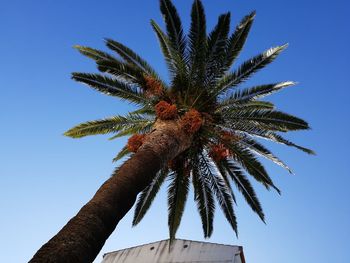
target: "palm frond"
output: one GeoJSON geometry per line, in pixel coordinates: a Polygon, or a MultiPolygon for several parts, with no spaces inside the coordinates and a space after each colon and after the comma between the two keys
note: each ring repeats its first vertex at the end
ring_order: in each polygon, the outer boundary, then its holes
{"type": "Polygon", "coordinates": [[[178,171],[174,172],[169,175],[170,181],[171,181],[168,188],[168,221],[170,241],[171,243],[175,238],[176,233],[181,221],[186,202],[189,189],[189,176],[184,176],[183,170],[179,169],[178,171]]]}
{"type": "Polygon", "coordinates": [[[122,57],[125,61],[141,70],[145,73],[154,77],[160,80],[159,76],[157,74],[153,68],[142,58],[135,52],[121,43],[111,39],[105,39],[107,47],[114,51],[122,57]]]}
{"type": "Polygon", "coordinates": [[[264,128],[268,130],[287,132],[285,131],[304,130],[310,128],[307,123],[303,120],[294,116],[278,111],[271,109],[247,108],[233,108],[226,108],[226,110],[223,114],[226,121],[230,121],[236,123],[251,123],[264,128]]]}
{"type": "Polygon", "coordinates": [[[149,209],[153,201],[159,190],[165,179],[168,174],[168,170],[166,169],[162,169],[162,170],[158,172],[152,181],[140,194],[137,201],[134,214],[132,225],[135,226],[141,221],[149,209]]]}
{"type": "Polygon", "coordinates": [[[221,77],[225,70],[223,66],[224,64],[226,54],[225,54],[228,35],[230,27],[230,13],[227,13],[219,16],[217,24],[207,38],[207,49],[205,61],[205,78],[201,90],[192,103],[192,107],[195,107],[202,110],[207,105],[209,101],[216,101],[217,94],[212,93],[213,86],[217,79],[221,77]]]}
{"type": "Polygon", "coordinates": [[[223,159],[221,163],[234,182],[237,188],[242,194],[245,199],[254,212],[256,212],[259,216],[263,222],[265,222],[263,210],[254,190],[249,181],[244,174],[242,170],[231,162],[223,159]]]}
{"type": "Polygon", "coordinates": [[[220,161],[217,161],[212,159],[212,161],[215,165],[219,172],[227,187],[227,191],[229,191],[235,204],[237,204],[236,200],[235,195],[231,186],[230,181],[227,175],[227,173],[222,165],[220,161]]]}
{"type": "Polygon", "coordinates": [[[237,223],[236,218],[233,207],[234,202],[225,182],[219,173],[214,173],[212,170],[213,168],[208,159],[201,153],[200,162],[201,167],[202,171],[202,174],[207,177],[210,183],[211,188],[216,196],[218,202],[227,220],[237,235],[237,223]]]}
{"type": "Polygon", "coordinates": [[[220,127],[234,130],[240,132],[249,136],[252,136],[269,140],[278,143],[296,148],[302,151],[315,156],[315,152],[312,150],[298,145],[284,138],[280,135],[270,131],[261,128],[256,126],[256,125],[249,123],[225,123],[225,125],[220,127]]]}
{"type": "Polygon", "coordinates": [[[262,136],[261,137],[271,140],[275,142],[280,143],[285,145],[294,147],[302,151],[312,155],[315,155],[315,152],[312,150],[298,145],[288,140],[287,140],[280,135],[277,134],[273,132],[267,132],[262,136]]]}
{"type": "Polygon", "coordinates": [[[128,101],[134,103],[144,105],[148,103],[147,98],[143,95],[141,91],[134,87],[119,80],[98,74],[80,73],[72,73],[72,79],[82,83],[86,84],[90,87],[98,91],[107,95],[114,96],[128,101]]]}
{"type": "Polygon", "coordinates": [[[113,158],[112,162],[116,162],[121,159],[130,154],[130,153],[127,146],[124,146],[119,152],[116,156],[116,157],[113,158]]]}
{"type": "Polygon", "coordinates": [[[237,143],[240,144],[255,153],[271,161],[287,170],[289,173],[293,174],[290,168],[269,150],[261,144],[256,141],[257,140],[252,139],[247,136],[244,136],[246,137],[240,139],[237,143]]]}
{"type": "Polygon", "coordinates": [[[211,86],[217,78],[221,77],[225,70],[223,66],[225,62],[226,56],[226,47],[228,35],[230,28],[230,13],[227,13],[219,16],[218,22],[216,26],[213,31],[209,34],[207,42],[208,42],[207,60],[206,67],[207,65],[206,72],[206,83],[211,86]]]}
{"type": "MultiPolygon", "coordinates": [[[[118,173],[118,172],[123,164],[122,162],[120,165],[116,166],[111,176],[112,177],[117,175],[118,173]]],[[[134,154],[135,153],[131,153],[131,154],[127,156],[127,158],[123,161],[126,162],[130,159],[133,158],[134,154]]]]}
{"type": "Polygon", "coordinates": [[[201,0],[195,0],[192,5],[191,18],[191,23],[189,35],[189,47],[190,59],[191,79],[193,79],[193,85],[196,87],[203,85],[205,77],[205,64],[207,48],[206,23],[206,19],[203,6],[201,0]]]}
{"type": "Polygon", "coordinates": [[[228,70],[232,65],[235,60],[239,55],[245,43],[251,27],[253,23],[255,16],[255,11],[244,17],[236,28],[234,32],[228,40],[228,41],[225,58],[226,57],[223,70],[228,70]]]}
{"type": "Polygon", "coordinates": [[[220,113],[226,111],[224,110],[233,111],[243,109],[252,109],[259,110],[263,109],[268,110],[273,110],[275,107],[273,103],[265,101],[237,101],[228,99],[218,103],[218,105],[216,109],[216,113],[220,113]]]}
{"type": "Polygon", "coordinates": [[[175,90],[181,90],[186,89],[188,85],[188,81],[187,74],[188,74],[187,61],[188,59],[186,53],[186,40],[185,36],[183,32],[181,21],[176,9],[170,0],[160,0],[160,9],[165,23],[167,35],[162,32],[159,27],[154,21],[151,22],[153,27],[156,32],[159,41],[160,41],[163,53],[166,57],[167,62],[169,69],[172,74],[172,88],[175,90]],[[169,54],[171,60],[169,62],[169,54]]]}
{"type": "Polygon", "coordinates": [[[262,183],[268,190],[270,187],[274,188],[280,195],[280,190],[276,187],[266,171],[263,165],[255,158],[254,154],[252,154],[250,150],[241,146],[236,143],[226,143],[225,141],[225,146],[231,151],[233,159],[252,176],[259,182],[262,183]]]}
{"type": "Polygon", "coordinates": [[[79,138],[91,135],[114,133],[125,130],[132,127],[140,127],[140,125],[144,125],[151,120],[146,119],[140,115],[127,115],[126,117],[122,116],[116,116],[99,120],[85,122],[78,125],[65,132],[64,135],[74,138],[79,138]]]}
{"type": "Polygon", "coordinates": [[[95,49],[88,47],[77,45],[75,45],[74,48],[75,48],[82,54],[96,61],[101,60],[116,60],[116,58],[112,56],[105,52],[95,49]]]}
{"type": "Polygon", "coordinates": [[[153,116],[155,115],[155,111],[154,106],[153,108],[150,102],[149,104],[144,106],[140,108],[135,110],[135,111],[130,112],[131,116],[133,114],[137,114],[153,116]]]}
{"type": "Polygon", "coordinates": [[[228,98],[228,100],[232,101],[232,103],[236,101],[250,101],[262,98],[278,91],[284,88],[295,85],[296,83],[291,81],[287,81],[285,82],[278,83],[272,84],[262,85],[249,88],[242,90],[237,91],[228,98]]]}
{"type": "Polygon", "coordinates": [[[127,82],[141,86],[143,86],[145,82],[142,71],[129,64],[127,64],[117,60],[100,60],[97,62],[98,68],[101,72],[105,72],[111,74],[117,78],[120,78],[127,82]]]}
{"type": "Polygon", "coordinates": [[[132,135],[137,133],[140,134],[145,134],[149,133],[152,129],[155,122],[154,120],[143,120],[145,121],[140,121],[138,124],[136,121],[134,125],[131,125],[122,130],[121,130],[115,134],[115,135],[110,138],[109,139],[109,140],[113,140],[122,137],[132,135]]]}
{"type": "Polygon", "coordinates": [[[208,177],[203,174],[199,171],[197,164],[193,170],[192,176],[192,180],[194,188],[194,198],[197,205],[197,208],[201,218],[204,236],[205,238],[209,238],[212,234],[213,230],[213,223],[215,208],[215,203],[213,195],[208,177]]]}
{"type": "Polygon", "coordinates": [[[170,0],[160,0],[160,10],[163,16],[165,22],[167,34],[169,39],[169,43],[172,49],[174,49],[184,60],[186,44],[186,40],[184,35],[180,18],[175,7],[170,0]]]}
{"type": "Polygon", "coordinates": [[[170,44],[169,46],[169,40],[168,38],[157,23],[153,20],[151,20],[151,25],[153,29],[156,34],[158,41],[160,45],[161,50],[167,64],[169,71],[175,74],[176,72],[176,68],[174,64],[174,60],[172,56],[170,44]]]}
{"type": "Polygon", "coordinates": [[[260,54],[250,59],[242,64],[238,69],[231,73],[226,74],[220,81],[219,79],[217,86],[213,90],[215,94],[220,94],[232,87],[234,87],[250,78],[254,73],[263,68],[272,62],[288,45],[286,43],[285,45],[271,48],[260,54]]]}

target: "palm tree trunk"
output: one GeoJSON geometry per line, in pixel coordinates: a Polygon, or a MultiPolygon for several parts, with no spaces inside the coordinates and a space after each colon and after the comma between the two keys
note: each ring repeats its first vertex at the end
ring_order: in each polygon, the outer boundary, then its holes
{"type": "Polygon", "coordinates": [[[114,230],[118,223],[132,207],[138,194],[149,184],[155,175],[161,168],[165,164],[190,146],[190,137],[182,132],[180,125],[174,121],[156,122],[155,128],[148,137],[146,141],[135,154],[118,169],[114,172],[114,176],[107,180],[99,189],[91,200],[85,205],[81,209],[76,216],[71,219],[56,235],[40,248],[29,262],[32,263],[47,263],[51,262],[60,263],[81,263],[93,262],[107,239],[114,230]]]}

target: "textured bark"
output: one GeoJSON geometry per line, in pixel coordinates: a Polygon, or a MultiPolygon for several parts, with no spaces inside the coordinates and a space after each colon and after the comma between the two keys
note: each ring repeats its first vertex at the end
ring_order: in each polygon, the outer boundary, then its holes
{"type": "Polygon", "coordinates": [[[148,136],[146,141],[132,158],[125,162],[120,168],[115,171],[113,176],[102,185],[91,200],[85,205],[81,209],[76,216],[71,219],[56,235],[40,248],[29,262],[32,263],[46,263],[50,262],[61,263],[84,263],[93,262],[99,252],[107,239],[114,230],[118,223],[132,207],[138,194],[150,183],[152,179],[162,166],[189,147],[190,143],[190,137],[183,133],[178,123],[174,121],[157,122],[152,133],[148,136]]]}

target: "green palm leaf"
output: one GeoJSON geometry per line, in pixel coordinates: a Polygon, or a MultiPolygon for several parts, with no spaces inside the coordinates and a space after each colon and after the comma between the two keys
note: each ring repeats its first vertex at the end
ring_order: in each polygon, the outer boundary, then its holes
{"type": "Polygon", "coordinates": [[[79,138],[91,135],[112,133],[121,129],[122,129],[121,123],[125,123],[125,118],[121,116],[115,116],[117,117],[108,118],[100,120],[90,121],[83,123],[80,124],[72,128],[63,134],[65,135],[74,138],[79,138]]]}
{"type": "Polygon", "coordinates": [[[238,163],[251,175],[259,182],[262,183],[268,190],[270,186],[271,187],[274,188],[280,195],[280,190],[276,187],[269,176],[264,167],[255,157],[249,150],[237,144],[233,143],[225,143],[226,146],[233,154],[232,158],[238,163]]]}
{"type": "Polygon", "coordinates": [[[172,50],[173,48],[183,59],[185,55],[186,42],[181,23],[181,21],[176,9],[170,0],[160,0],[160,10],[163,16],[165,22],[167,33],[172,50]]]}
{"type": "Polygon", "coordinates": [[[123,79],[125,82],[129,82],[133,84],[136,84],[140,86],[143,86],[145,82],[144,79],[142,71],[141,71],[134,67],[128,64],[115,60],[100,60],[96,63],[98,64],[98,68],[101,72],[105,72],[114,75],[115,77],[123,79]]]}
{"type": "Polygon", "coordinates": [[[295,147],[296,148],[309,154],[314,155],[315,155],[315,152],[312,150],[298,145],[288,140],[287,140],[281,136],[275,133],[271,132],[266,132],[262,137],[273,141],[279,143],[289,146],[295,147]]]}
{"type": "Polygon", "coordinates": [[[96,61],[101,60],[107,60],[105,59],[112,60],[116,60],[116,58],[112,56],[105,52],[95,49],[88,47],[76,45],[73,47],[75,48],[82,54],[96,61]]]}
{"type": "Polygon", "coordinates": [[[237,204],[236,200],[235,195],[231,186],[229,178],[225,169],[222,165],[220,161],[216,161],[212,159],[212,161],[215,165],[219,172],[227,187],[227,189],[232,197],[234,203],[237,204]]]}
{"type": "Polygon", "coordinates": [[[191,77],[193,80],[195,87],[202,85],[205,77],[205,64],[207,49],[206,23],[206,19],[203,6],[201,0],[195,0],[192,5],[191,18],[191,25],[189,35],[189,47],[190,59],[191,77]]]}
{"type": "Polygon", "coordinates": [[[229,108],[223,114],[226,120],[237,123],[251,123],[256,124],[269,130],[281,131],[284,132],[292,130],[302,130],[309,129],[308,123],[301,119],[291,115],[282,112],[269,109],[243,108],[229,108]]]}
{"type": "Polygon", "coordinates": [[[230,27],[230,13],[227,13],[219,16],[217,24],[213,30],[207,38],[207,52],[205,60],[205,77],[203,85],[206,89],[202,88],[202,89],[192,103],[192,107],[196,107],[201,110],[205,110],[206,106],[211,104],[216,101],[216,95],[212,91],[213,86],[217,79],[221,77],[224,72],[223,66],[225,59],[226,54],[225,54],[228,35],[230,27]]]}
{"type": "Polygon", "coordinates": [[[141,192],[138,198],[135,209],[132,225],[135,226],[141,221],[146,213],[149,209],[154,199],[165,179],[168,174],[168,170],[166,169],[162,169],[162,170],[158,172],[150,184],[150,185],[141,192]]]}
{"type": "Polygon", "coordinates": [[[213,230],[213,223],[215,208],[215,203],[211,189],[210,182],[207,177],[203,175],[196,165],[193,171],[192,176],[192,180],[194,188],[194,198],[197,205],[197,208],[201,218],[204,236],[205,238],[209,238],[212,234],[213,230]]]}
{"type": "Polygon", "coordinates": [[[310,149],[300,146],[292,142],[273,132],[266,130],[260,128],[253,124],[249,123],[226,123],[227,127],[228,128],[233,130],[240,131],[249,136],[254,136],[260,138],[266,139],[271,141],[289,146],[296,148],[302,151],[315,156],[315,152],[310,149]]]}
{"type": "Polygon", "coordinates": [[[112,162],[116,162],[121,159],[130,154],[130,153],[127,146],[124,146],[116,156],[117,157],[113,158],[112,162]]]}
{"type": "Polygon", "coordinates": [[[170,241],[175,240],[175,235],[180,224],[183,213],[185,206],[189,189],[189,176],[185,176],[182,169],[177,170],[179,171],[174,172],[169,175],[170,183],[168,189],[168,221],[170,241]]]}
{"type": "Polygon", "coordinates": [[[248,137],[244,137],[246,138],[242,138],[237,142],[240,144],[248,149],[249,149],[257,154],[262,156],[267,159],[284,168],[290,173],[292,174],[292,172],[290,168],[283,162],[277,157],[273,154],[265,147],[261,144],[254,140],[248,137]]]}
{"type": "Polygon", "coordinates": [[[170,0],[160,0],[160,9],[163,16],[166,28],[167,38],[165,38],[164,33],[161,32],[159,27],[153,22],[152,23],[153,27],[156,31],[158,38],[161,42],[161,46],[167,45],[168,51],[165,53],[169,53],[171,57],[172,63],[167,62],[173,75],[172,84],[173,89],[181,90],[187,87],[188,83],[187,75],[188,73],[187,65],[186,48],[186,41],[185,36],[183,33],[180,17],[179,17],[176,9],[170,0]]]}
{"type": "Polygon", "coordinates": [[[176,74],[176,66],[174,65],[174,61],[177,59],[173,57],[173,56],[169,42],[169,40],[168,38],[157,23],[153,20],[151,20],[151,24],[152,28],[156,34],[158,40],[161,48],[161,50],[167,64],[168,68],[171,73],[176,74]]]}
{"type": "Polygon", "coordinates": [[[117,134],[108,139],[111,140],[113,140],[122,137],[132,135],[137,133],[141,134],[145,134],[149,133],[152,129],[155,122],[154,120],[141,120],[140,122],[136,122],[132,125],[123,129],[116,133],[117,134]]]}
{"type": "Polygon", "coordinates": [[[226,74],[218,83],[214,90],[215,94],[220,94],[232,87],[234,87],[243,82],[253,75],[254,73],[263,68],[272,62],[288,45],[286,45],[275,47],[267,50],[261,54],[256,56],[245,62],[235,71],[231,73],[226,74]]]}
{"type": "Polygon", "coordinates": [[[98,91],[107,95],[114,96],[128,101],[133,103],[140,104],[148,104],[147,98],[143,95],[141,91],[134,87],[119,80],[98,74],[80,73],[72,73],[72,79],[82,83],[86,84],[90,87],[98,91]]]}
{"type": "Polygon", "coordinates": [[[131,115],[136,114],[147,115],[151,117],[154,117],[155,115],[155,110],[153,106],[153,104],[152,106],[150,102],[149,104],[137,109],[137,110],[130,112],[131,115]]]}
{"type": "Polygon", "coordinates": [[[295,85],[297,83],[290,81],[285,81],[287,82],[283,82],[274,84],[263,85],[257,86],[250,88],[245,89],[242,91],[237,91],[232,95],[227,99],[233,103],[239,101],[249,101],[259,99],[266,96],[276,92],[284,88],[295,85]]]}
{"type": "Polygon", "coordinates": [[[226,57],[225,62],[223,66],[224,71],[230,68],[235,60],[239,55],[245,43],[256,14],[255,11],[244,17],[236,28],[234,32],[228,40],[226,51],[226,57]]]}
{"type": "Polygon", "coordinates": [[[219,173],[214,173],[212,170],[213,168],[208,159],[202,154],[200,160],[200,164],[202,168],[202,174],[207,177],[210,183],[212,190],[216,196],[218,202],[227,220],[236,234],[238,233],[237,229],[237,225],[236,218],[233,207],[234,202],[229,190],[224,180],[219,173]]]}
{"type": "Polygon", "coordinates": [[[65,132],[64,135],[74,138],[79,138],[91,135],[103,134],[112,133],[125,130],[132,127],[140,127],[140,125],[145,126],[145,122],[147,124],[151,121],[140,115],[129,115],[125,117],[123,116],[116,116],[99,120],[85,122],[78,125],[65,132]]]}
{"type": "Polygon", "coordinates": [[[232,111],[244,109],[253,110],[259,110],[263,109],[268,110],[273,110],[275,107],[273,103],[265,101],[237,101],[229,99],[228,99],[219,103],[216,110],[216,113],[219,113],[227,111],[232,111]]]}
{"type": "Polygon", "coordinates": [[[263,210],[254,190],[249,181],[239,167],[238,167],[231,162],[223,159],[222,164],[226,169],[227,172],[235,183],[237,188],[242,194],[247,202],[254,212],[256,212],[259,216],[263,222],[265,222],[263,210]]]}
{"type": "Polygon", "coordinates": [[[114,40],[110,39],[106,39],[106,43],[107,47],[114,51],[118,54],[128,63],[138,68],[147,74],[159,79],[158,75],[157,74],[153,68],[142,58],[136,53],[132,50],[124,45],[114,40]]]}
{"type": "Polygon", "coordinates": [[[227,13],[219,16],[218,22],[216,26],[213,31],[209,34],[207,42],[208,42],[207,60],[206,77],[206,82],[208,85],[212,85],[214,81],[221,76],[224,72],[224,68],[223,66],[225,62],[226,56],[226,47],[228,35],[230,27],[230,13],[227,13]]]}

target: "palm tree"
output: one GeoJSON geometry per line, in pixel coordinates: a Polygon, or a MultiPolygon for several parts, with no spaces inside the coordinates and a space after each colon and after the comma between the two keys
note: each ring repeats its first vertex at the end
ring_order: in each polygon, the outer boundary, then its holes
{"type": "Polygon", "coordinates": [[[205,238],[210,237],[213,231],[213,218],[216,200],[233,230],[237,233],[237,225],[234,210],[235,196],[231,186],[232,181],[255,213],[264,221],[264,212],[248,178],[248,174],[267,188],[279,191],[257,157],[262,156],[292,172],[288,167],[256,139],[261,138],[296,148],[310,154],[314,153],[283,138],[280,134],[288,131],[310,129],[305,121],[277,110],[271,102],[260,100],[264,97],[294,84],[290,81],[262,85],[241,89],[237,87],[246,81],[256,72],[270,63],[285,49],[286,45],[271,48],[248,60],[231,71],[231,67],[242,49],[255,17],[254,12],[244,17],[234,31],[230,34],[230,13],[221,15],[214,29],[207,35],[204,10],[200,0],[194,0],[191,15],[191,24],[188,36],[184,34],[178,13],[170,0],[160,0],[160,9],[165,21],[166,32],[152,19],[151,25],[156,34],[171,77],[169,84],[162,80],[152,67],[132,50],[117,41],[106,39],[107,47],[116,53],[112,55],[99,50],[80,46],[76,47],[82,54],[94,60],[101,74],[73,73],[72,78],[108,95],[123,99],[136,105],[137,109],[125,116],[119,116],[83,123],[67,131],[65,135],[75,138],[99,134],[113,134],[112,139],[131,135],[126,146],[119,152],[114,161],[129,156],[128,160],[102,185],[95,195],[61,231],[39,250],[30,262],[92,262],[119,221],[134,204],[138,195],[133,224],[139,223],[149,208],[161,185],[168,179],[168,221],[170,240],[174,239],[182,217],[191,181],[194,188],[194,196],[202,223],[205,238]]]}

